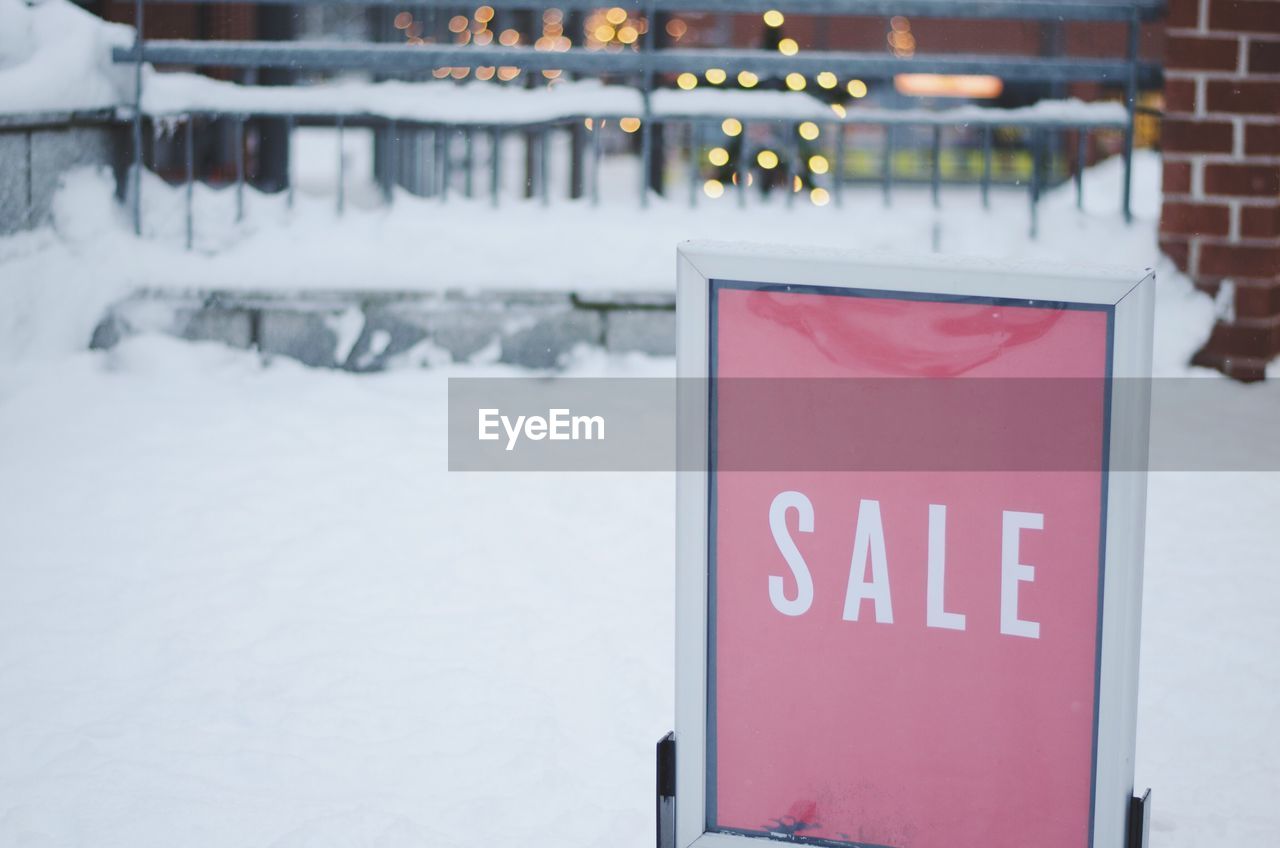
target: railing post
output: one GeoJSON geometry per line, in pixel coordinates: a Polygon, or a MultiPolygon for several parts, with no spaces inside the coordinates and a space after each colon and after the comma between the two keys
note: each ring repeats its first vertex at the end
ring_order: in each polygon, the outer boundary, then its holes
{"type": "Polygon", "coordinates": [[[464,151],[464,196],[469,199],[474,196],[474,157],[473,146],[474,136],[472,128],[469,126],[463,129],[464,151]]]}
{"type": "Polygon", "coordinates": [[[336,118],[337,152],[337,179],[336,210],[338,215],[343,215],[345,202],[345,162],[344,139],[344,116],[339,114],[336,118]]]}
{"type": "Polygon", "coordinates": [[[245,160],[244,156],[245,138],[245,115],[237,114],[234,119],[234,150],[236,174],[236,223],[243,222],[244,216],[245,160]]]}
{"type": "Polygon", "coordinates": [[[988,124],[983,127],[983,167],[981,179],[981,195],[983,209],[990,209],[990,186],[992,171],[992,156],[993,126],[988,124]]]}
{"type": "Polygon", "coordinates": [[[1124,133],[1124,166],[1122,210],[1125,221],[1131,222],[1132,169],[1137,101],[1137,84],[1140,25],[1139,11],[1136,5],[1132,8],[1128,24],[1127,67],[1127,76],[1125,88],[1126,104],[1128,115],[1127,126],[1124,133]]]}
{"type": "Polygon", "coordinates": [[[742,119],[739,135],[739,153],[736,164],[736,171],[738,178],[738,201],[740,209],[746,207],[750,176],[750,151],[748,143],[749,134],[747,121],[742,119]]]}
{"type": "Polygon", "coordinates": [[[388,120],[386,129],[384,147],[383,182],[383,193],[384,201],[389,207],[393,203],[396,184],[399,174],[399,157],[398,124],[394,118],[388,120]]]}
{"type": "Polygon", "coordinates": [[[133,220],[135,235],[142,236],[141,180],[143,163],[142,148],[142,73],[144,34],[144,0],[135,0],[135,22],[136,26],[134,48],[135,53],[134,110],[132,131],[133,147],[133,220]]]}
{"type": "Polygon", "coordinates": [[[689,204],[690,208],[696,207],[698,199],[697,195],[701,172],[700,150],[701,146],[702,124],[696,119],[691,119],[689,126],[690,167],[689,172],[689,204]]]}
{"type": "Polygon", "coordinates": [[[540,130],[538,136],[538,189],[540,201],[543,206],[549,205],[550,199],[549,172],[549,161],[550,131],[549,127],[544,125],[540,130]]]}
{"type": "Polygon", "coordinates": [[[642,75],[642,92],[641,143],[642,162],[641,173],[641,204],[643,209],[648,207],[651,172],[653,164],[653,135],[651,101],[651,93],[654,81],[653,55],[656,38],[657,23],[656,6],[654,0],[646,0],[645,7],[646,19],[649,23],[643,36],[642,53],[644,60],[642,75]]]}
{"type": "Polygon", "coordinates": [[[845,154],[845,123],[838,122],[833,125],[833,130],[835,134],[835,159],[830,170],[832,175],[833,191],[836,206],[841,208],[843,199],[844,166],[845,154]]]}
{"type": "Polygon", "coordinates": [[[932,204],[935,209],[940,207],[940,191],[941,169],[940,161],[941,153],[941,126],[935,123],[932,133],[931,192],[932,204]]]}
{"type": "MultiPolygon", "coordinates": [[[[292,152],[294,131],[296,121],[295,117],[292,113],[286,116],[286,128],[285,141],[287,148],[286,162],[293,164],[292,152]]],[[[286,173],[287,195],[286,203],[289,210],[294,209],[295,197],[295,189],[292,168],[286,173]]]]}
{"type": "Polygon", "coordinates": [[[1086,128],[1080,127],[1077,131],[1077,157],[1075,175],[1076,208],[1083,211],[1083,176],[1087,161],[1087,146],[1088,136],[1086,128]]]}
{"type": "Polygon", "coordinates": [[[193,115],[187,114],[186,129],[184,141],[185,168],[186,174],[185,201],[185,227],[186,231],[185,246],[187,250],[191,250],[193,246],[194,231],[193,214],[194,168],[194,131],[195,123],[193,115]]]}
{"type": "Polygon", "coordinates": [[[501,180],[501,145],[502,133],[500,127],[494,126],[490,132],[491,164],[490,184],[491,204],[496,208],[499,204],[501,180]]]}
{"type": "Polygon", "coordinates": [[[1034,239],[1038,238],[1038,203],[1040,191],[1041,145],[1040,131],[1034,127],[1030,129],[1031,135],[1031,168],[1029,188],[1030,202],[1030,238],[1034,239]]]}
{"type": "Polygon", "coordinates": [[[600,201],[600,170],[602,155],[603,126],[599,118],[592,118],[592,165],[591,188],[591,202],[593,206],[598,206],[600,201]]]}
{"type": "Polygon", "coordinates": [[[786,205],[789,209],[794,207],[796,193],[795,186],[796,181],[799,177],[799,160],[800,156],[799,133],[799,124],[793,123],[790,127],[790,137],[787,142],[786,150],[787,154],[786,183],[785,189],[786,205]]]}
{"type": "Polygon", "coordinates": [[[885,124],[885,141],[883,155],[883,172],[882,177],[883,203],[885,207],[890,206],[893,181],[893,174],[894,134],[895,128],[893,124],[885,124]]]}

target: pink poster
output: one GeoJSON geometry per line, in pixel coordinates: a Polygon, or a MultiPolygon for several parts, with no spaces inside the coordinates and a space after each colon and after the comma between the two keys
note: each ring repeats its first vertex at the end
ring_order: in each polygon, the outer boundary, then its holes
{"type": "Polygon", "coordinates": [[[707,829],[818,844],[920,848],[1087,848],[1091,843],[1107,433],[1106,391],[1112,311],[1098,306],[712,281],[711,322],[713,390],[709,609],[707,829]],[[981,392],[961,393],[954,405],[930,405],[882,380],[910,380],[936,394],[948,386],[1024,386],[1006,409],[981,392]],[[738,378],[784,378],[793,385],[849,387],[862,404],[822,403],[825,390],[761,392],[738,378]],[[815,464],[812,458],[856,456],[884,462],[815,464]],[[971,462],[908,461],[967,453],[971,462]],[[741,462],[774,453],[798,462],[741,462]],[[1074,461],[1036,463],[1056,451],[1074,461]],[[1017,457],[1006,467],[991,457],[1017,457]]]}

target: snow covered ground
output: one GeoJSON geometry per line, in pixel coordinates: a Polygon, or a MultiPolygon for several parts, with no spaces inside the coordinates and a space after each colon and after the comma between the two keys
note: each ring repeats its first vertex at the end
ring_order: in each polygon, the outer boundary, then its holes
{"type": "MultiPolygon", "coordinates": [[[[528,847],[652,845],[652,744],[671,724],[673,481],[669,474],[449,474],[445,469],[445,376],[511,372],[480,366],[363,376],[308,370],[283,360],[264,368],[252,354],[144,336],[105,354],[82,353],[8,374],[0,384],[0,706],[0,846],[453,846],[515,842],[528,847]]],[[[1280,632],[1277,628],[1280,474],[1160,473],[1151,484],[1138,781],[1155,787],[1155,844],[1167,848],[1268,848],[1280,829],[1271,796],[1280,776],[1280,632]]],[[[583,354],[569,374],[670,375],[672,362],[583,354]]],[[[1258,391],[1240,386],[1217,421],[1267,412],[1258,391]]]]}
{"type": "MultiPolygon", "coordinates": [[[[1208,333],[1214,306],[1159,256],[1156,246],[1160,171],[1159,156],[1145,152],[1135,159],[1134,222],[1126,225],[1119,214],[1121,166],[1112,159],[1086,173],[1084,213],[1078,212],[1070,185],[1047,194],[1040,205],[1040,238],[1030,240],[1027,197],[1022,190],[994,191],[991,210],[982,209],[977,187],[947,187],[936,210],[925,187],[901,186],[887,212],[878,186],[848,187],[844,208],[814,207],[801,197],[790,210],[782,200],[740,209],[731,195],[689,207],[687,185],[643,210],[637,203],[638,172],[635,157],[610,157],[602,173],[602,204],[556,198],[549,204],[510,200],[495,212],[486,200],[451,197],[447,205],[402,194],[387,209],[366,177],[356,179],[369,151],[349,132],[344,149],[351,160],[347,213],[339,217],[334,206],[337,139],[318,131],[299,137],[297,208],[286,210],[284,197],[246,191],[246,219],[237,225],[233,189],[196,188],[196,251],[184,250],[183,190],[150,178],[144,188],[146,238],[133,238],[128,213],[112,200],[110,177],[90,171],[74,172],[55,200],[51,227],[0,241],[0,344],[0,368],[7,359],[44,355],[84,345],[108,303],[136,288],[291,290],[350,289],[545,289],[562,291],[671,290],[675,245],[686,238],[805,243],[897,252],[929,252],[1031,258],[1159,268],[1157,362],[1162,373],[1178,373],[1208,333]]],[[[554,185],[565,186],[568,178],[553,172],[554,185]]],[[[510,167],[511,195],[519,172],[510,167]]]]}
{"type": "MultiPolygon", "coordinates": [[[[737,209],[728,198],[690,210],[681,197],[637,210],[626,163],[611,173],[604,205],[450,203],[401,199],[388,211],[353,191],[349,213],[339,220],[323,185],[287,214],[281,200],[250,193],[246,223],[232,224],[232,193],[200,189],[197,200],[199,251],[181,250],[181,193],[148,185],[148,238],[134,239],[101,174],[73,174],[59,198],[52,226],[0,242],[0,846],[429,848],[514,842],[529,848],[651,845],[653,742],[671,726],[673,482],[669,474],[448,474],[445,465],[446,376],[514,373],[485,364],[367,376],[311,370],[213,346],[140,336],[105,354],[83,350],[104,305],[137,286],[309,288],[409,287],[670,288],[674,242],[694,236],[953,252],[1154,265],[1159,161],[1139,158],[1135,224],[1120,222],[1115,162],[1089,173],[1084,216],[1065,191],[1045,199],[1040,241],[1027,240],[1025,197],[1002,193],[988,214],[970,189],[948,190],[937,212],[921,190],[904,189],[887,215],[874,188],[851,193],[845,209],[737,209]]],[[[1280,833],[1280,814],[1270,798],[1280,781],[1279,571],[1280,473],[1155,473],[1150,489],[1138,780],[1155,788],[1155,844],[1164,848],[1270,848],[1280,833]]],[[[1214,305],[1161,263],[1156,360],[1162,373],[1179,374],[1212,323],[1214,305]]],[[[1191,438],[1232,439],[1231,422],[1274,420],[1275,406],[1259,387],[1232,386],[1212,416],[1166,423],[1191,438]]],[[[670,375],[672,361],[581,353],[569,375],[670,375]]]]}

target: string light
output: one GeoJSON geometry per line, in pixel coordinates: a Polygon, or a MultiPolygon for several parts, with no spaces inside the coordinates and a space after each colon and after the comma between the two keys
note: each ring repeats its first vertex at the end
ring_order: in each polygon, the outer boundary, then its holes
{"type": "Polygon", "coordinates": [[[801,191],[803,184],[801,179],[799,175],[794,175],[792,182],[792,189],[793,193],[797,193],[801,191]]]}
{"type": "Polygon", "coordinates": [[[630,134],[635,132],[641,127],[641,120],[636,117],[625,117],[619,120],[619,127],[625,132],[630,134]]]}
{"type": "Polygon", "coordinates": [[[455,34],[460,33],[466,30],[469,24],[468,18],[462,15],[458,15],[451,18],[448,23],[448,29],[455,34]]]}
{"type": "Polygon", "coordinates": [[[718,85],[724,83],[727,78],[727,74],[723,69],[717,68],[711,68],[706,71],[705,76],[708,82],[714,85],[718,85]]]}
{"type": "Polygon", "coordinates": [[[838,117],[843,118],[847,117],[847,110],[843,104],[837,103],[830,104],[832,110],[838,117]]]}
{"type": "Polygon", "coordinates": [[[838,83],[838,79],[834,73],[825,70],[817,75],[816,80],[819,86],[825,89],[832,89],[836,87],[838,83]]]}
{"type": "Polygon", "coordinates": [[[785,79],[785,83],[788,88],[793,91],[801,91],[805,89],[806,85],[806,80],[804,76],[798,73],[792,72],[787,75],[785,79]]]}
{"type": "Polygon", "coordinates": [[[639,36],[639,31],[635,26],[624,26],[617,30],[617,37],[620,42],[630,45],[636,42],[639,36]]]}
{"type": "Polygon", "coordinates": [[[915,53],[916,41],[910,30],[910,23],[904,16],[894,16],[890,23],[891,29],[886,38],[893,53],[900,58],[907,58],[915,53]]]}
{"type": "Polygon", "coordinates": [[[676,80],[678,87],[684,90],[690,90],[696,87],[698,83],[697,78],[693,73],[685,72],[679,75],[676,80]]]}
{"type": "Polygon", "coordinates": [[[485,5],[476,9],[474,15],[474,19],[478,22],[485,24],[492,20],[494,14],[494,10],[492,7],[485,5]]]}
{"type": "Polygon", "coordinates": [[[520,74],[520,70],[518,67],[510,66],[503,66],[498,68],[498,79],[502,81],[509,81],[514,79],[520,74]]]}
{"type": "Polygon", "coordinates": [[[779,161],[777,154],[770,150],[765,149],[760,151],[757,155],[757,162],[762,169],[769,170],[774,168],[778,165],[779,161]]]}
{"type": "Polygon", "coordinates": [[[717,199],[723,196],[725,188],[722,182],[716,179],[709,179],[704,184],[703,189],[705,194],[710,198],[717,199]]]}
{"type": "Polygon", "coordinates": [[[496,69],[491,66],[486,67],[480,67],[476,69],[476,79],[488,81],[495,76],[496,69]]]}
{"type": "Polygon", "coordinates": [[[520,35],[518,31],[514,29],[505,29],[499,36],[499,43],[504,46],[515,46],[519,41],[520,35]]]}
{"type": "Polygon", "coordinates": [[[754,88],[758,83],[759,79],[755,73],[748,71],[741,71],[737,76],[737,80],[739,85],[744,88],[754,88]]]}
{"type": "Polygon", "coordinates": [[[584,124],[585,128],[589,131],[593,131],[594,127],[594,123],[592,118],[589,117],[584,119],[584,124]]]}
{"type": "Polygon", "coordinates": [[[474,37],[474,43],[479,46],[486,46],[492,42],[494,37],[492,32],[484,29],[483,31],[476,33],[474,37]]]}
{"type": "Polygon", "coordinates": [[[612,7],[605,13],[605,17],[608,22],[616,26],[623,24],[627,20],[628,16],[627,12],[623,9],[619,7],[612,7]]]}
{"type": "Polygon", "coordinates": [[[682,20],[678,18],[673,18],[666,23],[665,30],[669,36],[678,41],[686,34],[688,28],[686,23],[682,20]]]}
{"type": "Polygon", "coordinates": [[[394,27],[399,30],[406,30],[413,24],[413,15],[409,12],[405,11],[397,14],[394,20],[394,27]]]}
{"type": "Polygon", "coordinates": [[[781,27],[785,21],[783,14],[777,10],[768,10],[763,15],[763,20],[766,25],[773,28],[781,27]]]}
{"type": "Polygon", "coordinates": [[[558,79],[561,75],[561,70],[557,69],[552,69],[550,70],[543,70],[542,74],[546,79],[553,80],[558,79]]]}
{"type": "Polygon", "coordinates": [[[741,122],[734,118],[726,118],[721,125],[722,132],[729,137],[736,137],[741,133],[743,128],[741,122]]]}
{"type": "Polygon", "coordinates": [[[828,172],[829,168],[829,163],[825,156],[819,155],[814,155],[809,158],[808,163],[810,171],[816,174],[824,174],[828,172]]]}
{"type": "Polygon", "coordinates": [[[867,85],[861,79],[853,79],[847,85],[847,89],[850,95],[855,98],[860,98],[865,97],[868,91],[867,85]]]}
{"type": "Polygon", "coordinates": [[[798,127],[798,133],[804,140],[812,141],[818,138],[820,134],[820,130],[816,123],[809,121],[804,121],[798,127]]]}
{"type": "Polygon", "coordinates": [[[815,205],[820,207],[827,205],[830,201],[830,196],[826,189],[819,187],[815,187],[810,193],[811,202],[815,205]]]}
{"type": "Polygon", "coordinates": [[[792,56],[799,52],[799,48],[798,43],[793,39],[788,37],[780,40],[777,48],[780,53],[787,56],[792,56]]]}
{"type": "Polygon", "coordinates": [[[717,147],[710,150],[708,154],[708,161],[714,166],[721,167],[727,164],[730,158],[727,150],[721,147],[717,147]]]}

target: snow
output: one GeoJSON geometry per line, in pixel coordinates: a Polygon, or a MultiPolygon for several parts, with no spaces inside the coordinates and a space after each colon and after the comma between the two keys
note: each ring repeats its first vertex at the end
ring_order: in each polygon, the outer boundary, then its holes
{"type": "MultiPolygon", "coordinates": [[[[338,157],[335,137],[306,131],[297,208],[248,190],[245,222],[235,224],[233,191],[196,187],[197,250],[183,250],[182,191],[149,176],[144,188],[146,237],[134,238],[107,175],[87,170],[67,175],[48,227],[0,239],[0,756],[0,846],[359,848],[434,848],[516,841],[531,848],[652,845],[653,742],[672,726],[673,479],[670,474],[450,474],[445,467],[447,377],[518,374],[483,361],[454,366],[427,344],[403,356],[421,368],[368,376],[313,370],[216,346],[141,335],[106,353],[83,350],[106,305],[138,287],[174,288],[671,290],[674,243],[689,238],[809,243],[919,252],[1158,267],[1156,370],[1179,375],[1213,323],[1214,304],[1155,254],[1160,161],[1148,153],[1137,158],[1134,224],[1120,218],[1118,161],[1088,172],[1083,215],[1067,188],[1044,198],[1038,240],[1028,240],[1025,194],[999,191],[985,212],[972,188],[947,188],[937,211],[923,188],[900,187],[887,214],[876,187],[849,187],[843,209],[705,200],[692,209],[678,180],[670,197],[637,209],[635,161],[606,161],[601,207],[582,202],[430,201],[399,195],[389,210],[351,167],[347,215],[334,213],[331,169],[311,157],[338,157]]],[[[1137,785],[1155,787],[1154,842],[1167,848],[1270,848],[1280,825],[1271,795],[1280,778],[1280,630],[1277,626],[1280,473],[1156,472],[1150,485],[1137,785]]],[[[1260,439],[1277,412],[1268,389],[1225,383],[1213,409],[1161,411],[1170,442],[1237,438],[1245,421],[1260,439]]],[[[5,81],[60,76],[28,50],[31,28],[70,12],[0,0],[0,112],[20,99],[5,81]]],[[[673,362],[582,351],[566,370],[568,376],[671,376],[673,362]]],[[[367,158],[367,138],[349,131],[343,155],[367,158]]],[[[345,345],[354,321],[334,321],[345,345]]]]}
{"type": "Polygon", "coordinates": [[[39,113],[112,109],[124,101],[125,93],[131,91],[131,70],[111,64],[110,55],[112,48],[131,44],[133,28],[108,23],[65,0],[49,0],[30,7],[22,0],[0,0],[0,115],[15,113],[39,113]]]}
{"type": "MultiPolygon", "coordinates": [[[[332,197],[337,154],[336,137],[311,129],[296,167],[307,176],[290,212],[283,197],[246,190],[246,221],[236,224],[234,190],[195,187],[196,251],[185,251],[184,191],[149,175],[144,187],[146,239],[133,238],[127,213],[110,202],[110,176],[85,170],[69,175],[56,203],[51,229],[0,242],[0,275],[15,281],[0,291],[13,332],[0,335],[0,358],[67,348],[67,333],[86,341],[105,303],[135,288],[293,290],[426,289],[542,289],[566,291],[672,290],[674,244],[687,239],[785,242],[897,252],[987,256],[1067,263],[1079,261],[1083,244],[1092,263],[1158,268],[1157,364],[1162,373],[1180,373],[1213,324],[1213,304],[1157,253],[1160,166],[1157,154],[1141,152],[1135,160],[1134,223],[1126,225],[1119,214],[1121,164],[1112,159],[1086,173],[1084,213],[1076,211],[1070,185],[1046,195],[1040,206],[1040,238],[1029,240],[1027,199],[1023,190],[993,191],[991,210],[982,210],[976,187],[945,187],[940,210],[932,208],[927,188],[898,186],[890,215],[885,213],[878,186],[848,186],[843,208],[811,206],[802,195],[790,209],[778,192],[767,205],[756,200],[740,210],[733,195],[688,206],[688,185],[677,177],[667,199],[654,197],[647,211],[637,204],[638,168],[635,158],[606,158],[600,207],[555,196],[549,205],[515,199],[522,176],[515,166],[505,168],[507,197],[496,213],[486,199],[467,200],[453,193],[444,215],[439,201],[398,193],[391,208],[383,207],[376,188],[348,168],[347,213],[339,218],[332,197]],[[22,303],[47,304],[68,302],[68,312],[52,340],[39,329],[52,313],[22,303]]],[[[508,139],[508,160],[519,158],[518,139],[508,139]]],[[[347,153],[365,157],[351,146],[357,136],[346,133],[347,153]]],[[[568,184],[564,174],[552,169],[554,185],[568,184]]]]}
{"type": "MultiPolygon", "coordinates": [[[[142,336],[109,353],[80,353],[0,378],[0,534],[7,554],[0,561],[0,844],[7,846],[363,846],[429,848],[518,841],[531,847],[652,845],[652,745],[672,722],[673,481],[670,474],[452,474],[445,471],[446,377],[514,374],[489,365],[359,376],[309,370],[280,359],[265,368],[251,354],[142,336]]],[[[1155,787],[1154,840],[1167,848],[1272,846],[1280,819],[1269,798],[1280,771],[1277,717],[1280,579],[1272,565],[1280,533],[1273,515],[1280,489],[1278,474],[1159,473],[1151,481],[1138,766],[1139,787],[1155,787]]],[[[567,372],[574,376],[661,376],[673,373],[671,361],[583,354],[567,372]]],[[[1266,415],[1263,392],[1234,385],[1219,421],[1266,415]]]]}
{"type": "MultiPolygon", "coordinates": [[[[635,116],[643,113],[643,99],[638,89],[591,80],[563,81],[535,89],[476,82],[459,85],[449,81],[369,81],[351,78],[309,85],[285,86],[248,86],[186,72],[158,72],[149,64],[143,66],[143,111],[154,116],[175,116],[192,112],[218,112],[228,114],[315,114],[377,117],[432,122],[510,125],[558,121],[581,116],[635,116]]],[[[104,22],[66,0],[46,0],[31,8],[21,0],[0,0],[0,114],[123,107],[129,110],[134,102],[133,66],[112,63],[111,49],[133,44],[133,28],[104,22]]],[[[1047,101],[1019,109],[987,109],[969,105],[945,110],[887,110],[858,104],[849,109],[848,123],[890,122],[920,124],[1001,124],[1009,121],[1124,126],[1128,120],[1124,108],[1118,103],[1089,103],[1073,100],[1047,101]]],[[[829,107],[804,93],[703,89],[693,91],[659,90],[652,96],[652,114],[665,117],[700,116],[835,121],[829,107]]]]}

